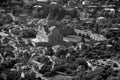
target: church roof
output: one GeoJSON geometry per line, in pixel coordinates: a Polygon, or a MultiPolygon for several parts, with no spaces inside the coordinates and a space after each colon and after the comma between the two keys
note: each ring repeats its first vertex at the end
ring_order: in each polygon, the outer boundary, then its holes
{"type": "Polygon", "coordinates": [[[49,13],[46,19],[46,20],[50,21],[51,20],[55,20],[55,19],[52,13],[49,13]]]}
{"type": "Polygon", "coordinates": [[[55,31],[59,32],[59,29],[55,26],[53,26],[49,28],[50,33],[51,32],[55,31]]]}
{"type": "Polygon", "coordinates": [[[53,26],[49,28],[50,31],[54,30],[56,27],[57,26],[53,26]]]}

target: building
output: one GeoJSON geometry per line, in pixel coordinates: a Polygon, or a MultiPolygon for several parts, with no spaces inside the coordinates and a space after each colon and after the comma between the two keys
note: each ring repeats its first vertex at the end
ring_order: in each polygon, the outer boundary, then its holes
{"type": "Polygon", "coordinates": [[[47,26],[42,26],[40,30],[39,28],[38,34],[35,39],[32,39],[32,44],[35,46],[49,46],[53,45],[64,44],[63,37],[60,33],[58,28],[55,26],[53,26],[48,29],[47,30],[47,26]]]}
{"type": "Polygon", "coordinates": [[[48,42],[57,44],[58,43],[62,43],[63,41],[63,35],[61,35],[59,30],[56,26],[52,26],[54,27],[49,28],[50,32],[48,35],[48,42]]]}
{"type": "Polygon", "coordinates": [[[56,22],[54,17],[52,13],[49,13],[46,19],[47,25],[49,27],[54,26],[54,25],[56,22]]]}

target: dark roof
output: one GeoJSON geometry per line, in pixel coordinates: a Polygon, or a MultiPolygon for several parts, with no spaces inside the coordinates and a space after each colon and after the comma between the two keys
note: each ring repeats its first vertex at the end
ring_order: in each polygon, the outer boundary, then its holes
{"type": "Polygon", "coordinates": [[[46,20],[50,21],[48,20],[55,20],[55,19],[52,13],[49,13],[46,19],[46,20]]]}

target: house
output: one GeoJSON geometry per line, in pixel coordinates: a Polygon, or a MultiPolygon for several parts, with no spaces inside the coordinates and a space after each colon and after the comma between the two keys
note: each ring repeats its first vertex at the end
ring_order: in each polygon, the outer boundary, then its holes
{"type": "Polygon", "coordinates": [[[36,0],[39,2],[48,2],[48,0],[36,0]]]}
{"type": "Polygon", "coordinates": [[[11,0],[11,3],[18,3],[18,1],[16,0],[11,0]]]}
{"type": "Polygon", "coordinates": [[[24,4],[28,6],[34,3],[36,3],[36,0],[23,0],[24,3],[26,3],[24,4]]]}
{"type": "Polygon", "coordinates": [[[36,2],[36,0],[22,0],[26,3],[31,4],[36,2]]]}

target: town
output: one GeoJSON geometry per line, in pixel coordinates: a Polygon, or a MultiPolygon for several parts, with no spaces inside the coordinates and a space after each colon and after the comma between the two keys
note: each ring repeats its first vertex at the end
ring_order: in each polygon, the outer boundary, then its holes
{"type": "Polygon", "coordinates": [[[0,3],[0,80],[120,80],[120,0],[1,0],[0,3]]]}

